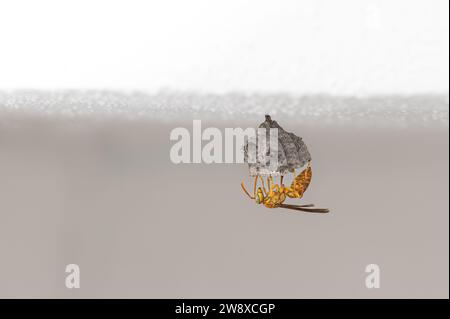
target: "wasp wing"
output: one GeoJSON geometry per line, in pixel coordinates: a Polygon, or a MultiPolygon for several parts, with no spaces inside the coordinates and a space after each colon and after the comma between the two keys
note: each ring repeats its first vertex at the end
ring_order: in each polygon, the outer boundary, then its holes
{"type": "Polygon", "coordinates": [[[278,207],[289,209],[301,211],[311,213],[329,213],[329,211],[328,209],[318,208],[307,208],[313,206],[314,205],[296,205],[282,204],[278,207]]]}

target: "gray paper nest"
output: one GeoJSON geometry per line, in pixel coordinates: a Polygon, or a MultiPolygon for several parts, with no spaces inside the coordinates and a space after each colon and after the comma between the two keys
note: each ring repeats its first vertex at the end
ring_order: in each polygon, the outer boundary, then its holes
{"type": "MultiPolygon", "coordinates": [[[[299,169],[305,166],[311,160],[311,156],[305,144],[302,139],[293,133],[287,132],[275,121],[273,121],[269,115],[266,115],[265,121],[260,124],[258,128],[266,128],[266,136],[269,137],[270,128],[278,128],[278,162],[276,167],[270,167],[268,158],[260,161],[250,160],[252,156],[249,152],[249,143],[255,143],[254,148],[257,144],[255,140],[248,140],[244,147],[244,160],[249,166],[250,176],[255,176],[259,175],[263,176],[276,175],[283,175],[287,174],[295,169],[299,169]]],[[[270,151],[269,138],[267,138],[266,145],[265,150],[258,150],[257,153],[264,153],[268,156],[270,151]]]]}

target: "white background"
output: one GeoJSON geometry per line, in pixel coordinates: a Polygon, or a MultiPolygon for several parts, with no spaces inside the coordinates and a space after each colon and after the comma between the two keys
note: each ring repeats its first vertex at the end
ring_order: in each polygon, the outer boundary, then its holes
{"type": "Polygon", "coordinates": [[[385,93],[448,93],[449,26],[448,0],[368,1],[355,0],[299,1],[237,1],[192,1],[80,0],[72,1],[50,0],[31,1],[15,0],[0,0],[0,89],[34,88],[41,89],[76,88],[156,90],[163,88],[221,93],[231,91],[314,93],[361,95],[385,93]]]}

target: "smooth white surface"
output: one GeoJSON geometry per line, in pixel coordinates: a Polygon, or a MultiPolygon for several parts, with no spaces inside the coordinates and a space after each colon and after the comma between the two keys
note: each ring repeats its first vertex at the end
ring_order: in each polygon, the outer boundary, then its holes
{"type": "Polygon", "coordinates": [[[448,0],[409,0],[279,1],[260,0],[256,1],[195,1],[80,0],[74,1],[43,0],[39,1],[3,0],[0,4],[0,89],[31,88],[47,89],[68,88],[92,88],[156,90],[166,88],[221,93],[236,90],[241,91],[311,93],[358,95],[386,93],[448,93],[449,45],[448,0]]]}

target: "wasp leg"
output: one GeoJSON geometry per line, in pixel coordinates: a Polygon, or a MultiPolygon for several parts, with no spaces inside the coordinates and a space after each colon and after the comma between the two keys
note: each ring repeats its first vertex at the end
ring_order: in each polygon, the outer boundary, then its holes
{"type": "Polygon", "coordinates": [[[260,180],[262,184],[263,192],[264,190],[265,195],[268,195],[268,193],[265,187],[264,181],[262,177],[259,175],[260,180]]]}
{"type": "Polygon", "coordinates": [[[267,180],[269,189],[269,194],[273,195],[275,190],[276,193],[277,192],[279,192],[279,185],[277,185],[274,181],[272,176],[268,177],[267,176],[267,180]]]}
{"type": "Polygon", "coordinates": [[[254,197],[253,197],[249,194],[244,185],[244,182],[241,182],[241,186],[244,192],[250,199],[254,200],[256,198],[254,197]]]}
{"type": "Polygon", "coordinates": [[[253,195],[255,199],[256,197],[257,183],[258,179],[258,175],[254,177],[256,178],[254,180],[253,195]]]}

